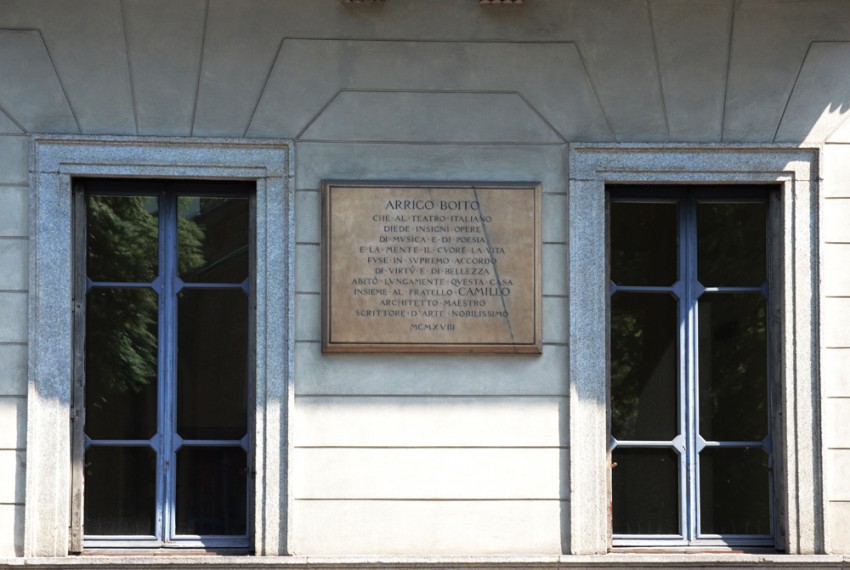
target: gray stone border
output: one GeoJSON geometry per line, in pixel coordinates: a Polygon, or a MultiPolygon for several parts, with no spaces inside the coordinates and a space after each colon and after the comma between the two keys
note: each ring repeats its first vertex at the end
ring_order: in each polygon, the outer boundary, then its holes
{"type": "Polygon", "coordinates": [[[290,162],[291,144],[280,140],[208,139],[148,137],[48,136],[31,136],[30,163],[30,240],[29,367],[24,556],[64,556],[68,554],[71,484],[70,471],[70,407],[73,369],[72,264],[72,203],[71,180],[73,176],[248,179],[256,181],[256,394],[254,447],[256,476],[254,501],[253,542],[257,554],[274,555],[285,554],[288,512],[288,421],[293,398],[294,288],[294,214],[290,162]]]}
{"type": "Polygon", "coordinates": [[[787,532],[777,537],[778,547],[796,555],[824,552],[824,501],[818,361],[818,167],[821,149],[779,145],[613,144],[579,144],[570,147],[569,227],[570,315],[570,393],[569,432],[571,453],[570,470],[570,551],[574,554],[600,554],[610,550],[609,509],[610,494],[607,422],[607,307],[605,185],[610,183],[657,184],[725,184],[778,183],[781,189],[782,258],[781,295],[782,334],[778,372],[781,377],[781,448],[775,454],[781,461],[777,499],[782,515],[776,525],[787,532]]]}

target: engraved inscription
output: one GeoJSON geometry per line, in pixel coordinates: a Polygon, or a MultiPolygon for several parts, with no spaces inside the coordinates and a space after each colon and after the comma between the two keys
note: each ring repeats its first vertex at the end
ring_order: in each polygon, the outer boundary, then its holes
{"type": "Polygon", "coordinates": [[[328,185],[325,191],[326,218],[325,239],[325,350],[438,350],[496,352],[539,352],[539,187],[474,186],[392,187],[328,185]]]}

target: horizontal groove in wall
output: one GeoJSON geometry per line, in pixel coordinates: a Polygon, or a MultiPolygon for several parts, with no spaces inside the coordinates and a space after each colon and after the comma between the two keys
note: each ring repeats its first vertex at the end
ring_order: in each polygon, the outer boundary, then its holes
{"type": "Polygon", "coordinates": [[[568,450],[571,448],[567,445],[452,445],[385,445],[381,446],[377,445],[293,445],[294,448],[301,449],[315,449],[330,450],[334,449],[347,450],[357,449],[358,450],[457,450],[461,449],[468,450],[550,450],[556,449],[561,450],[568,450]]]}
{"type": "Polygon", "coordinates": [[[304,497],[294,497],[293,500],[298,501],[323,502],[332,501],[357,502],[371,503],[372,502],[414,502],[421,503],[425,502],[446,503],[470,503],[493,502],[542,502],[569,503],[568,499],[564,498],[459,498],[356,498],[334,497],[308,498],[304,497]]]}
{"type": "Polygon", "coordinates": [[[515,400],[519,398],[539,398],[568,400],[568,396],[564,395],[548,394],[512,394],[508,395],[504,394],[435,394],[431,393],[425,394],[401,394],[383,393],[373,394],[369,393],[365,394],[355,394],[347,393],[343,394],[307,393],[299,393],[295,395],[296,402],[298,399],[313,398],[319,399],[332,398],[360,398],[364,399],[375,398],[406,398],[419,399],[423,398],[432,399],[452,398],[453,399],[464,398],[471,399],[496,399],[515,400]]]}
{"type": "Polygon", "coordinates": [[[408,145],[425,146],[457,146],[462,147],[466,146],[499,147],[565,147],[568,143],[560,142],[523,142],[501,141],[472,141],[466,142],[454,141],[450,142],[440,141],[395,141],[373,140],[335,140],[313,139],[296,139],[296,144],[303,144],[368,145],[395,145],[404,146],[408,145]]]}

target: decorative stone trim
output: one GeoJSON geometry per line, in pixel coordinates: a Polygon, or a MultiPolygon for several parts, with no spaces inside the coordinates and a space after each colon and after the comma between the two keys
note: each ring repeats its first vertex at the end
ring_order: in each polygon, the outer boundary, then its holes
{"type": "Polygon", "coordinates": [[[824,552],[824,496],[822,466],[820,392],[818,377],[818,225],[819,149],[778,145],[618,144],[580,144],[570,148],[569,229],[570,289],[570,505],[570,551],[575,554],[602,554],[610,549],[609,513],[610,495],[607,420],[607,317],[608,289],[606,266],[605,184],[776,184],[780,187],[782,272],[779,289],[782,336],[778,366],[781,409],[773,411],[781,418],[775,454],[779,464],[776,472],[777,548],[793,554],[807,554],[824,552]]]}
{"type": "Polygon", "coordinates": [[[34,135],[31,139],[30,174],[30,284],[29,307],[29,369],[24,539],[24,556],[66,556],[69,548],[70,458],[70,409],[74,360],[73,345],[72,283],[73,271],[72,177],[79,176],[233,179],[256,180],[256,278],[255,431],[254,435],[255,483],[253,534],[254,550],[260,554],[285,554],[288,507],[287,462],[288,409],[293,398],[294,286],[294,244],[293,199],[290,186],[289,142],[276,140],[208,139],[141,137],[53,136],[34,135]]]}

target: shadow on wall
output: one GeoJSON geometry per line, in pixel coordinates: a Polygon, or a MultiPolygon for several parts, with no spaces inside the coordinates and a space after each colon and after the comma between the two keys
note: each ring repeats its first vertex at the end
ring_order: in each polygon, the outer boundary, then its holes
{"type": "Polygon", "coordinates": [[[776,130],[775,142],[802,143],[809,142],[818,143],[831,140],[837,132],[847,125],[850,114],[850,101],[847,96],[850,91],[850,75],[842,71],[850,60],[850,42],[812,42],[796,81],[787,101],[781,120],[776,130]]]}
{"type": "MultiPolygon", "coordinates": [[[[621,64],[604,58],[604,52],[618,52],[589,33],[569,37],[547,24],[556,33],[536,42],[417,41],[290,39],[279,28],[267,33],[270,53],[251,53],[251,60],[269,62],[249,67],[224,40],[209,50],[187,50],[171,60],[135,68],[138,93],[127,82],[129,61],[154,61],[140,35],[130,46],[79,33],[65,45],[86,51],[97,40],[99,53],[115,53],[109,85],[96,86],[97,98],[78,77],[98,77],[84,66],[99,59],[66,57],[47,48],[62,43],[35,17],[0,14],[0,109],[0,133],[20,135],[35,132],[244,136],[306,137],[316,142],[381,142],[491,145],[501,153],[505,142],[521,145],[560,145],[567,141],[647,141],[647,132],[621,125],[643,125],[640,118],[666,106],[663,98],[688,85],[665,84],[664,92],[635,92],[617,83],[618,71],[645,52],[631,51],[621,64]],[[173,64],[196,72],[179,74],[188,80],[188,99],[172,106],[174,91],[167,88],[173,64]],[[199,118],[207,110],[208,123],[183,120],[197,108],[199,118]],[[103,93],[115,94],[106,106],[103,93]],[[158,112],[157,121],[145,122],[158,112]]],[[[298,372],[295,446],[299,455],[318,457],[315,446],[353,450],[359,446],[387,447],[387,464],[353,461],[353,483],[362,478],[363,489],[339,487],[352,482],[314,480],[309,487],[293,487],[294,499],[348,495],[375,502],[386,499],[377,483],[400,461],[413,465],[425,456],[445,477],[416,479],[423,487],[396,487],[396,499],[444,498],[448,501],[542,499],[557,510],[562,534],[544,547],[569,552],[569,480],[568,351],[565,346],[547,345],[541,357],[385,356],[321,356],[316,344],[302,343],[295,348],[298,372]],[[455,468],[465,455],[505,449],[506,465],[495,451],[477,467],[455,468]]],[[[812,42],[803,61],[786,61],[781,67],[800,67],[784,105],[760,129],[773,133],[762,141],[798,144],[828,140],[850,141],[850,41],[812,42]]],[[[149,341],[143,326],[127,323],[122,341],[127,342],[115,380],[121,390],[137,386],[151,364],[138,356],[131,340],[149,341]]],[[[534,1],[514,14],[517,21],[536,12],[534,1]]],[[[24,510],[16,508],[15,537],[22,535],[24,510]]],[[[754,96],[743,107],[756,109],[762,102],[754,96]]],[[[556,14],[558,3],[538,3],[556,14]]],[[[567,315],[545,315],[546,320],[567,319],[567,315]]],[[[439,177],[441,164],[433,164],[434,177],[439,177]]],[[[211,11],[210,22],[224,26],[211,11]]],[[[591,402],[604,410],[606,401],[591,402]]]]}

